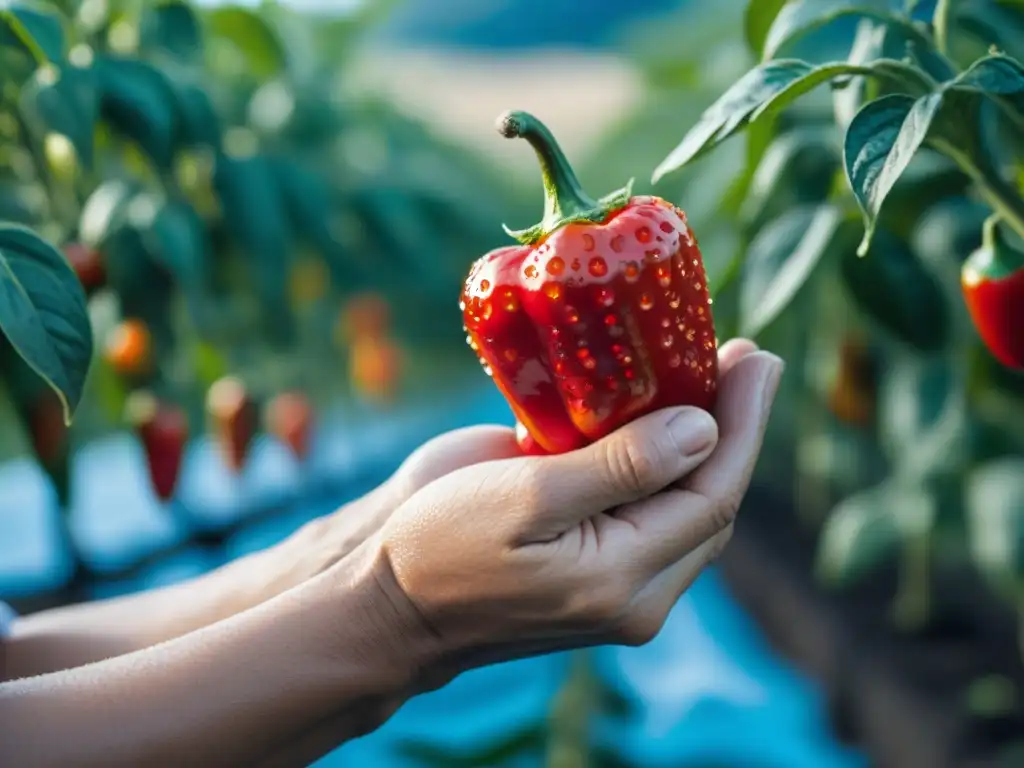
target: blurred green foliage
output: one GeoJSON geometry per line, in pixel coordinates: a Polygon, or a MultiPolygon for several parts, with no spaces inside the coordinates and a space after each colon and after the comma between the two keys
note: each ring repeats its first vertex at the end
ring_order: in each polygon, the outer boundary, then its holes
{"type": "MultiPolygon", "coordinates": [[[[685,60],[648,62],[652,81],[659,84],[646,116],[638,116],[622,133],[646,129],[648,141],[661,146],[655,169],[656,190],[682,201],[708,257],[720,335],[750,334],[789,361],[783,393],[763,468],[766,478],[788,472],[809,525],[820,534],[820,576],[839,587],[883,564],[899,560],[906,581],[896,600],[897,618],[910,628],[925,625],[942,595],[929,594],[930,570],[968,558],[1016,605],[1024,593],[1024,565],[1015,546],[1024,530],[1024,431],[1024,376],[998,363],[978,337],[961,296],[961,265],[982,243],[982,224],[996,215],[1007,243],[1024,231],[1024,133],[1024,70],[1018,57],[1024,8],[992,2],[938,3],[927,24],[909,15],[917,4],[750,0],[732,17],[709,7],[702,21],[680,16],[680,27],[662,26],[660,34],[689,40],[685,60]],[[735,65],[726,82],[709,89],[711,62],[723,61],[726,47],[735,65]],[[836,22],[855,21],[853,35],[836,34],[836,22]]],[[[1024,335],[1024,307],[1017,322],[1016,333],[1024,335]]]]}
{"type": "MultiPolygon", "coordinates": [[[[289,387],[306,390],[320,403],[335,400],[348,392],[348,349],[338,343],[339,316],[352,298],[373,292],[391,306],[392,334],[410,353],[406,379],[422,391],[460,371],[467,357],[454,301],[468,262],[494,244],[500,221],[516,213],[519,197],[492,164],[441,138],[384,99],[349,88],[348,70],[364,36],[387,11],[388,3],[369,3],[343,16],[300,13],[282,5],[201,7],[179,0],[69,0],[9,5],[0,18],[0,217],[30,228],[63,250],[82,244],[102,257],[105,283],[88,291],[96,358],[73,429],[75,443],[120,426],[124,398],[138,385],[186,406],[196,427],[202,423],[203,393],[213,380],[227,373],[240,376],[260,398],[289,387]],[[102,351],[114,327],[128,319],[144,322],[152,338],[156,368],[148,378],[129,381],[109,366],[102,351]]],[[[84,367],[51,362],[46,378],[75,401],[82,384],[62,385],[64,374],[84,378],[84,367]]],[[[4,428],[0,456],[19,450],[15,430],[4,428]]],[[[14,410],[24,413],[34,398],[8,387],[14,410]]]]}

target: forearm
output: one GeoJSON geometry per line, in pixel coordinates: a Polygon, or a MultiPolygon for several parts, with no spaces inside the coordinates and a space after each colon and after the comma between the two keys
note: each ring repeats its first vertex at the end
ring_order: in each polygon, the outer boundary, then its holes
{"type": "Polygon", "coordinates": [[[63,670],[140,650],[179,637],[254,607],[294,587],[329,566],[368,535],[357,523],[364,518],[373,523],[372,509],[385,501],[383,487],[338,514],[351,513],[352,524],[348,529],[323,525],[323,521],[314,521],[280,544],[233,562],[200,577],[172,586],[108,600],[77,604],[23,617],[16,622],[6,648],[6,677],[12,679],[63,670]],[[324,542],[325,531],[333,533],[336,540],[324,542]]]}
{"type": "Polygon", "coordinates": [[[282,552],[272,549],[242,559],[196,579],[181,584],[128,596],[52,609],[20,618],[15,623],[6,647],[6,675],[12,679],[59,671],[125,654],[176,638],[258,605],[293,586],[285,581],[287,563],[282,552]]]}
{"type": "Polygon", "coordinates": [[[257,763],[271,755],[288,756],[289,748],[326,721],[333,724],[333,743],[320,745],[322,751],[376,726],[404,700],[412,680],[414,649],[407,645],[400,655],[401,639],[410,635],[376,592],[372,562],[366,557],[358,557],[242,614],[155,647],[75,669],[0,685],[0,765],[233,765],[257,763]]]}

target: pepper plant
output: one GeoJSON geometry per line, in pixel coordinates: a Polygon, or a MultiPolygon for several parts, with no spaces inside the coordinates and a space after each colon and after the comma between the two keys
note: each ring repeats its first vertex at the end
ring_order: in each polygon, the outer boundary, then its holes
{"type": "Polygon", "coordinates": [[[747,133],[743,166],[720,202],[740,232],[738,245],[710,280],[716,300],[716,322],[730,331],[765,339],[792,360],[789,377],[800,404],[783,427],[796,442],[800,498],[809,523],[820,527],[820,575],[832,584],[843,584],[895,558],[903,578],[894,616],[909,630],[926,626],[942,596],[929,593],[933,567],[967,556],[1013,604],[1024,607],[1024,374],[1020,346],[1024,331],[1024,7],[1018,2],[875,2],[835,0],[751,0],[746,6],[744,35],[758,62],[710,105],[654,172],[655,182],[697,162],[734,136],[747,133]]]}
{"type": "MultiPolygon", "coordinates": [[[[68,460],[74,445],[112,430],[132,428],[142,441],[156,496],[171,499],[185,440],[210,420],[228,466],[240,472],[262,413],[266,428],[304,456],[314,409],[352,394],[345,377],[372,394],[395,389],[404,347],[421,387],[449,375],[429,358],[464,361],[458,314],[452,309],[466,257],[492,239],[488,225],[509,212],[511,194],[486,163],[445,142],[380,98],[351,92],[346,73],[363,35],[386,4],[367,4],[346,16],[321,17],[268,4],[257,10],[229,5],[203,9],[180,0],[61,1],[6,4],[0,14],[0,190],[4,269],[0,270],[0,379],[32,449],[54,483],[60,505],[69,506],[68,460]],[[208,391],[242,391],[246,419],[228,418],[208,391]],[[338,332],[368,325],[355,317],[374,301],[388,308],[371,333],[338,332]],[[262,402],[286,391],[291,397],[273,406],[262,402]],[[79,401],[74,430],[64,426],[79,401]]],[[[0,453],[8,456],[18,448],[5,442],[0,453]]]]}

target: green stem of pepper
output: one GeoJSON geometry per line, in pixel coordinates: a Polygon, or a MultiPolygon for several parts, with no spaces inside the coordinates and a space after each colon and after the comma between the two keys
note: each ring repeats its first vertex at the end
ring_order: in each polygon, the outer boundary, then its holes
{"type": "Polygon", "coordinates": [[[599,200],[595,200],[585,193],[575,173],[551,132],[540,120],[525,112],[505,112],[497,121],[497,129],[505,138],[524,138],[535,150],[540,164],[545,197],[544,215],[541,222],[527,229],[516,231],[505,228],[509,235],[525,245],[533,245],[567,224],[579,222],[602,222],[613,211],[626,205],[631,195],[632,180],[623,188],[599,200]]]}

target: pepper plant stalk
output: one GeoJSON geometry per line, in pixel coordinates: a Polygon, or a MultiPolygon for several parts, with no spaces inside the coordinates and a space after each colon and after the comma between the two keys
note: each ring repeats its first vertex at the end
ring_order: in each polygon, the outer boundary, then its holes
{"type": "Polygon", "coordinates": [[[529,228],[516,231],[505,227],[505,231],[523,245],[534,245],[567,224],[581,222],[600,223],[605,221],[611,213],[627,204],[631,196],[632,180],[624,187],[599,200],[593,199],[585,192],[569,162],[551,132],[539,119],[523,111],[508,111],[499,117],[497,123],[498,132],[506,138],[523,138],[535,149],[540,166],[544,193],[544,213],[541,222],[529,228]]]}

